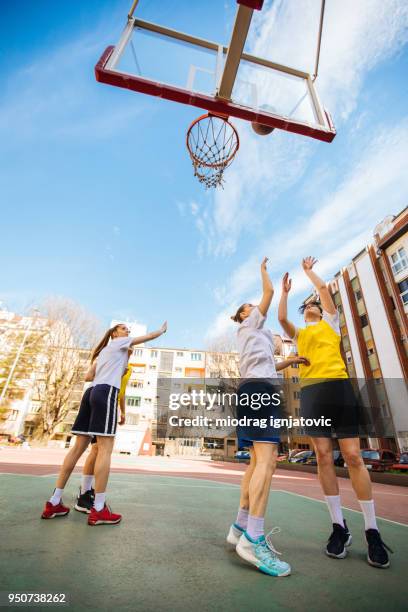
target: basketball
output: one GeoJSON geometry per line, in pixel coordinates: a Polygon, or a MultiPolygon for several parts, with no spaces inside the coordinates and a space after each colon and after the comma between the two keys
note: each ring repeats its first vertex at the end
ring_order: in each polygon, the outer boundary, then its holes
{"type": "Polygon", "coordinates": [[[269,134],[276,128],[259,123],[255,122],[251,122],[251,125],[253,130],[257,135],[264,136],[269,134]]]}

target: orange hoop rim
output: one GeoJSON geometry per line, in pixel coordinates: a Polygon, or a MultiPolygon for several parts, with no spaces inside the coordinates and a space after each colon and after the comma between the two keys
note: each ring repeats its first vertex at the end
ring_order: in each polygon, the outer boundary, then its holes
{"type": "Polygon", "coordinates": [[[194,164],[200,166],[217,169],[226,168],[234,158],[240,146],[240,141],[238,132],[234,125],[229,121],[229,117],[225,115],[213,113],[205,113],[194,120],[188,128],[186,136],[186,146],[190,156],[194,164]],[[189,140],[192,129],[202,120],[211,118],[212,117],[218,118],[222,120],[231,128],[236,140],[236,145],[233,151],[227,159],[217,163],[209,163],[203,161],[195,155],[191,148],[189,140]]]}

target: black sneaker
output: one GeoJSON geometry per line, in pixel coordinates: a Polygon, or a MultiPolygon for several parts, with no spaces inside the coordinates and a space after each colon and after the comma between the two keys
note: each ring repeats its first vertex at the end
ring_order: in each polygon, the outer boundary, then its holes
{"type": "Polygon", "coordinates": [[[94,489],[89,490],[84,493],[82,495],[80,490],[76,503],[74,507],[77,511],[89,514],[93,505],[94,501],[95,494],[94,489]]]}
{"type": "Polygon", "coordinates": [[[368,546],[368,551],[367,560],[369,564],[375,567],[382,568],[388,568],[390,564],[388,555],[387,550],[392,553],[394,552],[382,541],[379,531],[375,529],[366,530],[366,538],[368,546]]]}
{"type": "Polygon", "coordinates": [[[349,540],[351,544],[351,535],[347,528],[340,525],[341,524],[333,523],[333,530],[329,538],[326,548],[326,554],[331,557],[336,558],[344,558],[347,554],[346,548],[347,547],[349,540]]]}
{"type": "Polygon", "coordinates": [[[345,518],[344,520],[344,527],[346,531],[346,534],[348,538],[346,542],[345,541],[345,546],[348,547],[352,544],[352,536],[350,531],[349,530],[345,518]]]}

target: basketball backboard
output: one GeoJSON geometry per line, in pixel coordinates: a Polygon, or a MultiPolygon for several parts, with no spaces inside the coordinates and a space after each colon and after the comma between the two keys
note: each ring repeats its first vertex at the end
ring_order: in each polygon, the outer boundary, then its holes
{"type": "Polygon", "coordinates": [[[138,19],[131,15],[117,45],[106,49],[95,68],[96,79],[101,82],[205,109],[211,113],[237,118],[307,136],[327,142],[332,141],[336,133],[329,114],[322,106],[311,74],[258,57],[243,52],[253,12],[262,8],[263,0],[238,0],[238,8],[232,35],[228,46],[200,38],[138,19]]]}

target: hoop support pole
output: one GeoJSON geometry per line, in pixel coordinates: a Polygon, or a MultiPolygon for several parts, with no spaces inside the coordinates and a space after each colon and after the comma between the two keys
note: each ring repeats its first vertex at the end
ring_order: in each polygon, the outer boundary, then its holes
{"type": "Polygon", "coordinates": [[[223,73],[218,88],[217,96],[230,101],[232,91],[248,33],[253,13],[253,9],[240,4],[237,11],[233,30],[225,62],[223,73]]]}
{"type": "Polygon", "coordinates": [[[320,16],[319,30],[318,37],[318,42],[316,55],[315,68],[312,80],[315,81],[318,75],[318,72],[320,56],[321,44],[323,27],[325,8],[325,0],[322,0],[320,16]]]}
{"type": "Polygon", "coordinates": [[[129,12],[128,15],[128,19],[131,19],[133,16],[135,10],[138,4],[139,0],[134,0],[131,7],[129,12]]]}

